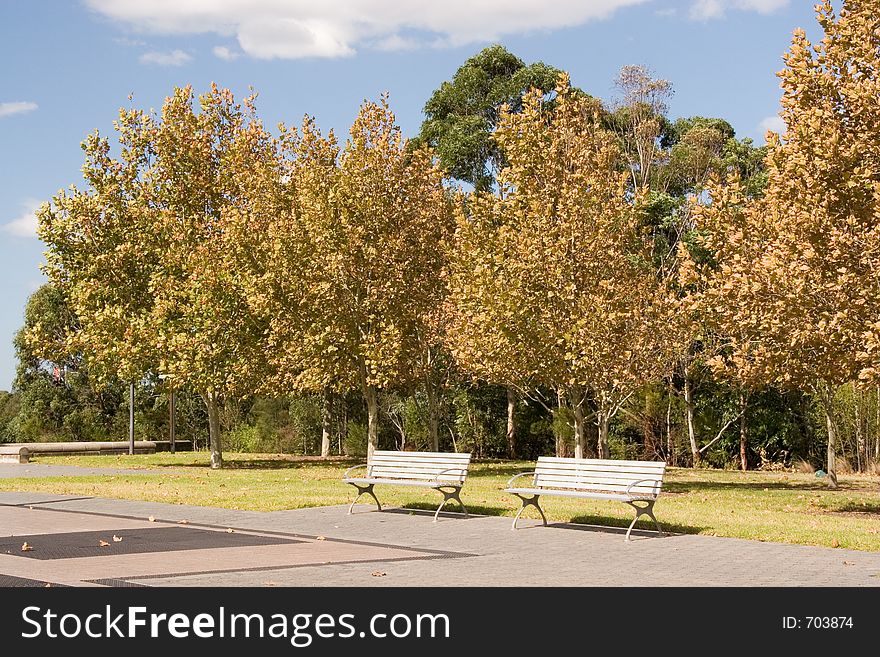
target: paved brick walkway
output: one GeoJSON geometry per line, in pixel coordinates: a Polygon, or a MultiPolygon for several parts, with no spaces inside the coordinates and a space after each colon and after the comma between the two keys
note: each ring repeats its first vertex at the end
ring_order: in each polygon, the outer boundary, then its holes
{"type": "Polygon", "coordinates": [[[420,585],[696,586],[880,586],[880,554],[691,535],[658,536],[634,532],[634,542],[624,543],[622,529],[560,524],[544,527],[525,521],[521,530],[511,531],[509,518],[447,514],[434,524],[429,513],[395,509],[378,513],[363,505],[349,516],[344,505],[265,513],[94,498],[77,498],[41,493],[0,493],[0,584],[14,580],[85,586],[112,585],[176,586],[404,586],[420,585]],[[19,539],[25,538],[34,549],[22,553],[19,539]]]}

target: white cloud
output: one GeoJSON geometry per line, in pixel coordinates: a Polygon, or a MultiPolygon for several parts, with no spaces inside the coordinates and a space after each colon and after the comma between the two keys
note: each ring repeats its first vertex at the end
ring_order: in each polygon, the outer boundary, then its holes
{"type": "Polygon", "coordinates": [[[765,118],[760,122],[759,127],[764,134],[768,131],[772,131],[779,134],[785,134],[787,127],[783,119],[778,115],[773,115],[765,118]]]}
{"type": "Polygon", "coordinates": [[[720,0],[697,0],[691,7],[689,14],[690,18],[697,20],[708,20],[721,17],[725,12],[720,0]]]}
{"type": "Polygon", "coordinates": [[[181,66],[191,61],[192,57],[184,51],[178,49],[170,52],[163,52],[153,51],[142,54],[139,58],[140,63],[145,64],[152,64],[162,66],[181,66]]]}
{"type": "Polygon", "coordinates": [[[0,103],[0,118],[17,114],[30,112],[36,110],[39,106],[33,102],[15,101],[17,102],[8,102],[0,103]]]}
{"type": "Polygon", "coordinates": [[[769,14],[789,4],[789,0],[694,0],[689,11],[690,18],[696,20],[710,20],[724,17],[728,10],[754,11],[763,14],[769,14]]]}
{"type": "Polygon", "coordinates": [[[496,40],[506,35],[576,26],[592,20],[607,18],[620,8],[644,3],[650,0],[556,0],[549,11],[546,0],[447,0],[443,3],[391,0],[284,0],[139,0],[85,0],[94,11],[139,30],[160,34],[184,34],[213,33],[223,36],[235,36],[244,53],[260,59],[351,56],[358,48],[391,49],[445,45],[453,46],[496,40]]]}
{"type": "Polygon", "coordinates": [[[398,34],[393,34],[377,41],[370,46],[377,50],[390,52],[395,51],[414,50],[426,44],[420,43],[417,39],[413,38],[404,37],[398,34]]]}
{"type": "Polygon", "coordinates": [[[225,46],[215,46],[212,50],[213,54],[217,57],[226,61],[232,61],[239,58],[240,54],[231,50],[225,46]]]}
{"type": "Polygon", "coordinates": [[[113,39],[113,42],[119,45],[129,47],[142,47],[147,45],[145,41],[130,38],[126,37],[118,37],[113,39]]]}
{"type": "Polygon", "coordinates": [[[19,216],[4,224],[0,228],[5,232],[16,237],[31,238],[37,238],[37,219],[34,213],[40,208],[41,202],[35,199],[27,199],[21,203],[22,212],[19,216]]]}
{"type": "Polygon", "coordinates": [[[738,0],[733,4],[739,9],[750,10],[765,14],[771,13],[789,4],[789,0],[738,0]]]}

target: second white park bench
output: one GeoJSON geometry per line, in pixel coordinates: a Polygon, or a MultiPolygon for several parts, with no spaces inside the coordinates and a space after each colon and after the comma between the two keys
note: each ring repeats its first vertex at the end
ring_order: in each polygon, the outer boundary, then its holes
{"type": "Polygon", "coordinates": [[[456,500],[461,507],[466,518],[468,513],[460,498],[460,492],[466,480],[471,457],[470,453],[383,451],[376,450],[368,464],[358,465],[348,469],[343,476],[343,482],[353,485],[359,492],[350,505],[348,513],[351,513],[354,505],[364,493],[373,497],[380,512],[382,507],[372,488],[377,484],[385,484],[401,486],[415,486],[432,488],[443,494],[444,498],[434,515],[435,522],[440,511],[449,500],[456,500]],[[351,472],[360,468],[367,468],[363,477],[350,477],[351,472]]]}
{"type": "Polygon", "coordinates": [[[653,506],[661,491],[666,463],[661,461],[633,461],[552,457],[539,457],[535,471],[517,474],[508,481],[506,491],[522,499],[522,506],[513,521],[513,530],[526,507],[533,506],[540,512],[544,526],[548,522],[537,500],[543,495],[611,500],[624,502],[634,508],[635,516],[626,533],[626,541],[630,541],[630,534],[639,516],[646,515],[653,520],[661,536],[663,532],[653,513],[653,506]],[[532,474],[531,487],[512,487],[515,480],[532,474]]]}

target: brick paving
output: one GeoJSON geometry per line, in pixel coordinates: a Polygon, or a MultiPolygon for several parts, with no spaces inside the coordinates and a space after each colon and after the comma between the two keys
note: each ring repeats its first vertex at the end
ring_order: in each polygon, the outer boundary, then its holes
{"type": "Polygon", "coordinates": [[[436,524],[426,512],[392,509],[379,513],[364,504],[347,516],[345,505],[262,513],[190,506],[21,492],[0,494],[0,543],[14,548],[0,551],[0,585],[3,577],[80,586],[117,585],[175,586],[540,586],[880,586],[880,554],[865,552],[692,535],[672,535],[660,538],[649,532],[634,532],[633,543],[624,543],[622,529],[558,523],[545,528],[532,521],[521,521],[523,529],[511,531],[509,518],[444,514],[436,524]],[[17,537],[26,536],[35,549],[52,549],[52,534],[81,534],[92,540],[96,531],[125,538],[125,531],[137,531],[138,541],[150,540],[149,530],[162,527],[166,533],[176,526],[208,533],[180,551],[159,533],[152,534],[161,545],[136,553],[121,551],[40,560],[16,551],[17,537]],[[230,531],[252,535],[251,545],[235,545],[223,540],[230,531]]]}

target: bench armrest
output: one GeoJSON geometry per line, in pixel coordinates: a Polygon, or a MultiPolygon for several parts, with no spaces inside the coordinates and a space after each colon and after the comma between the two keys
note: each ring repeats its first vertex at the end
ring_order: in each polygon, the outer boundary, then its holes
{"type": "Polygon", "coordinates": [[[366,463],[362,464],[361,464],[353,466],[347,469],[343,476],[343,479],[348,478],[350,472],[357,469],[362,468],[366,468],[370,465],[366,463]]]}
{"type": "Polygon", "coordinates": [[[528,472],[523,472],[513,476],[508,481],[505,488],[510,488],[511,484],[517,479],[524,476],[529,475],[534,475],[536,471],[526,471],[528,472]]]}
{"type": "MultiPolygon", "coordinates": [[[[629,484],[625,492],[626,495],[631,495],[631,489],[638,484],[645,482],[652,482],[656,483],[658,481],[653,478],[651,479],[644,479],[635,481],[629,484]]],[[[653,495],[653,497],[657,497],[657,495],[653,495]]]]}
{"type": "MultiPolygon", "coordinates": [[[[468,472],[468,468],[450,468],[437,473],[434,480],[438,483],[445,483],[448,485],[456,485],[452,482],[440,482],[440,476],[447,473],[452,472],[456,472],[461,473],[464,475],[462,479],[466,478],[468,472]]],[[[463,486],[463,481],[461,483],[463,486]]]]}

